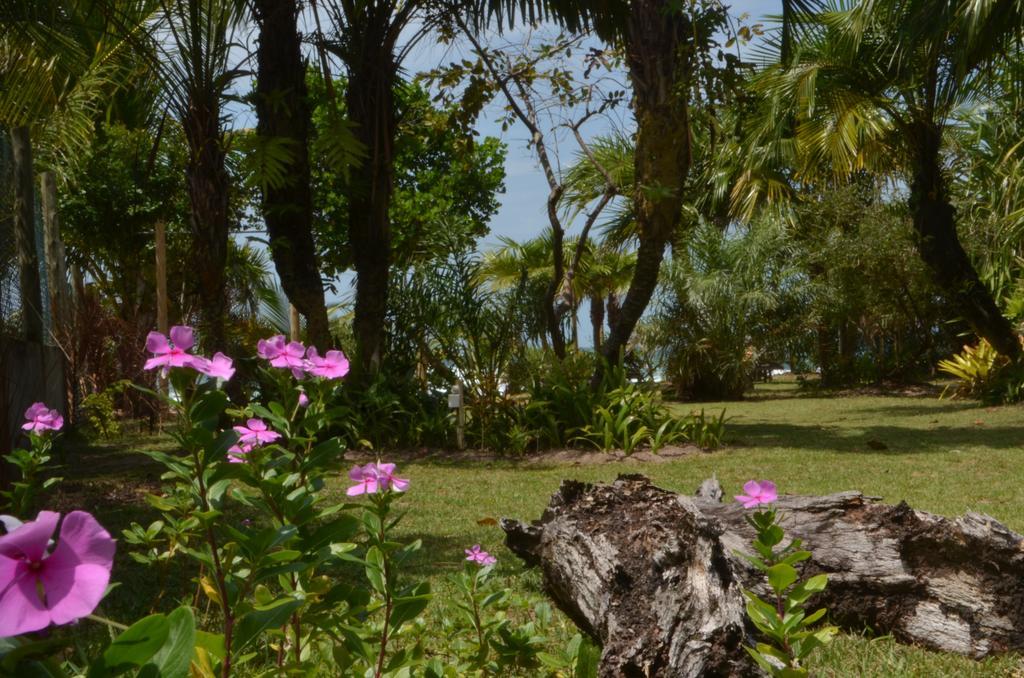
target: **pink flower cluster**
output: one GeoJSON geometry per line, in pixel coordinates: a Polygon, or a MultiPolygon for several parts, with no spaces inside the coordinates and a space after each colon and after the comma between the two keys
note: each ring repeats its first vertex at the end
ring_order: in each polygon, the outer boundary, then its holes
{"type": "Polygon", "coordinates": [[[29,407],[25,413],[26,423],[23,424],[22,429],[31,433],[41,434],[47,431],[59,431],[63,426],[64,421],[62,415],[55,409],[51,409],[41,402],[36,402],[29,407]]]}
{"type": "Polygon", "coordinates": [[[496,557],[481,549],[480,544],[475,544],[469,549],[465,549],[464,551],[467,561],[474,562],[482,566],[487,566],[495,564],[497,561],[496,557]]]}
{"type": "Polygon", "coordinates": [[[9,637],[40,630],[52,624],[66,624],[91,614],[102,598],[109,582],[116,544],[107,531],[88,512],[74,511],[66,515],[56,536],[60,513],[41,511],[35,520],[18,525],[0,538],[0,637],[9,637]],[[57,540],[51,549],[51,539],[57,540]]]}
{"type": "Polygon", "coordinates": [[[233,427],[234,431],[239,434],[238,443],[229,448],[227,456],[230,463],[240,463],[244,461],[244,456],[257,447],[274,442],[281,438],[281,434],[269,428],[264,420],[257,418],[250,418],[245,425],[237,425],[233,427]]]}
{"type": "Polygon", "coordinates": [[[409,485],[409,480],[396,477],[396,465],[391,463],[370,463],[364,466],[354,466],[349,473],[349,477],[355,484],[347,489],[347,496],[356,496],[364,494],[371,494],[393,490],[397,492],[403,492],[407,490],[409,485]]]}
{"type": "Polygon", "coordinates": [[[734,498],[743,505],[744,508],[752,508],[764,504],[769,504],[775,501],[778,497],[776,485],[772,481],[764,480],[760,481],[752,480],[744,484],[743,489],[746,494],[736,495],[734,498]]]}
{"type": "Polygon", "coordinates": [[[320,356],[316,348],[311,346],[307,348],[298,341],[286,342],[284,335],[277,335],[267,339],[259,340],[256,351],[260,357],[270,362],[271,366],[290,370],[296,379],[301,379],[308,375],[332,380],[344,377],[349,372],[349,362],[340,350],[328,350],[324,356],[320,356]]]}
{"type": "Polygon", "coordinates": [[[146,348],[154,356],[147,360],[144,366],[146,370],[161,368],[165,376],[171,367],[187,367],[215,379],[229,380],[234,374],[233,360],[221,352],[215,353],[211,359],[189,353],[194,345],[194,330],[187,326],[173,326],[169,332],[170,338],[158,332],[150,332],[147,337],[146,348]]]}

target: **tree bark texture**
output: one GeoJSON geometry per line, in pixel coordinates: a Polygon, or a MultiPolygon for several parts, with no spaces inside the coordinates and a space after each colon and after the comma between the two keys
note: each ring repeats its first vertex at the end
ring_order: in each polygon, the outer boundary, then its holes
{"type": "Polygon", "coordinates": [[[286,140],[292,156],[285,184],[266,187],[262,207],[270,243],[270,249],[283,289],[289,300],[307,319],[308,341],[324,350],[332,346],[322,280],[316,254],[312,226],[312,202],[308,145],[311,125],[311,114],[306,84],[306,64],[301,52],[301,38],[297,29],[298,0],[253,0],[260,33],[257,55],[256,105],[259,135],[264,138],[286,140]]]}
{"type": "Polygon", "coordinates": [[[228,216],[229,192],[232,186],[225,167],[226,152],[221,131],[221,109],[218,95],[197,91],[191,93],[188,107],[181,121],[189,151],[186,175],[190,205],[190,227],[192,238],[192,260],[195,264],[199,289],[201,344],[206,351],[225,350],[225,317],[227,312],[225,271],[227,258],[229,221],[228,216]]]}
{"type": "Polygon", "coordinates": [[[634,203],[640,242],[634,274],[617,319],[601,350],[607,362],[616,363],[653,295],[666,245],[673,236],[681,220],[682,192],[691,163],[690,136],[687,99],[693,61],[686,47],[693,38],[688,15],[663,0],[638,0],[631,3],[625,41],[625,56],[634,92],[633,105],[638,127],[634,158],[635,174],[634,203]]]}
{"type": "Polygon", "coordinates": [[[947,295],[964,319],[979,336],[984,338],[1001,354],[1014,359],[1021,355],[1020,340],[1009,321],[1000,310],[987,286],[983,283],[961,244],[957,233],[955,211],[948,197],[947,182],[940,162],[941,132],[933,122],[923,121],[913,125],[914,164],[909,203],[919,251],[940,289],[947,295]]]}
{"type": "MultiPolygon", "coordinates": [[[[751,642],[754,629],[745,621],[742,587],[767,594],[764,576],[734,552],[749,551],[753,533],[745,518],[751,512],[734,502],[720,503],[722,492],[717,481],[705,481],[698,496],[686,497],[657,488],[642,476],[623,476],[608,486],[564,481],[540,520],[530,525],[502,519],[508,546],[529,565],[541,567],[547,591],[562,610],[603,645],[601,676],[663,676],[758,675],[741,645],[751,642]]],[[[788,538],[800,537],[813,555],[803,566],[803,576],[829,573],[829,586],[808,605],[829,607],[831,622],[858,633],[868,628],[902,642],[978,658],[1024,648],[1024,538],[987,516],[971,513],[955,520],[915,510],[905,504],[888,505],[854,491],[830,495],[781,497],[777,503],[788,538]]]]}
{"type": "Polygon", "coordinates": [[[346,91],[346,106],[355,136],[365,149],[366,155],[361,167],[353,171],[350,179],[349,210],[349,238],[357,277],[353,326],[357,353],[354,375],[358,382],[378,371],[383,357],[391,252],[391,228],[389,212],[394,183],[394,144],[397,126],[394,95],[397,66],[393,55],[394,37],[387,17],[369,16],[352,29],[361,31],[361,35],[354,39],[346,60],[349,79],[346,91]]]}

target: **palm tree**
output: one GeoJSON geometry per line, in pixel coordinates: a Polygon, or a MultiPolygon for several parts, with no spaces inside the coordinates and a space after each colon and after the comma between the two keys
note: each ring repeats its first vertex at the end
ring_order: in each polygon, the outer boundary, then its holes
{"type": "MultiPolygon", "coordinates": [[[[224,348],[227,307],[225,268],[227,264],[228,248],[230,179],[226,168],[227,142],[224,106],[234,81],[242,72],[233,62],[236,35],[244,20],[244,3],[239,0],[160,0],[147,42],[133,40],[148,57],[147,63],[160,80],[167,104],[181,125],[189,151],[186,173],[190,207],[190,227],[192,238],[192,253],[199,290],[201,337],[207,349],[224,348]]],[[[125,30],[125,39],[132,39],[133,34],[125,30]]]]}
{"type": "Polygon", "coordinates": [[[301,53],[301,39],[297,27],[300,10],[298,0],[252,0],[252,10],[260,31],[256,55],[258,67],[255,98],[260,146],[269,156],[271,146],[283,155],[278,181],[265,181],[262,193],[262,209],[274,262],[282,286],[292,303],[306,318],[309,341],[324,348],[331,345],[323,284],[316,256],[312,228],[312,201],[310,181],[309,141],[311,125],[311,113],[306,84],[306,64],[301,53]]]}
{"type": "Polygon", "coordinates": [[[776,143],[761,145],[775,150],[752,154],[752,167],[733,195],[750,208],[758,183],[783,157],[792,160],[796,181],[848,174],[866,169],[904,178],[909,185],[909,203],[920,253],[938,285],[973,329],[1006,356],[1018,356],[1022,350],[1017,336],[976,271],[957,235],[957,217],[951,201],[942,145],[959,108],[992,93],[988,68],[998,56],[999,34],[993,27],[996,15],[1004,22],[1002,36],[1015,34],[1023,24],[1007,10],[1012,3],[962,3],[951,0],[866,0],[853,5],[827,3],[823,10],[796,17],[803,28],[788,64],[778,64],[762,72],[754,88],[768,96],[760,127],[754,132],[776,143]],[[987,32],[987,42],[978,38],[987,32]]]}

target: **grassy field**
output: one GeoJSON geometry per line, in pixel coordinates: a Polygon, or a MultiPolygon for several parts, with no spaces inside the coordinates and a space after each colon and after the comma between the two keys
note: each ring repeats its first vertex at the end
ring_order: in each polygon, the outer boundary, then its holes
{"type": "MultiPolygon", "coordinates": [[[[413,483],[404,505],[411,510],[401,526],[402,538],[422,537],[426,549],[413,574],[431,578],[438,595],[432,615],[445,615],[446,573],[461,567],[462,549],[479,542],[498,556],[501,570],[524,595],[540,597],[538,575],[523,570],[518,560],[501,545],[503,535],[490,519],[506,516],[529,520],[538,516],[563,478],[608,482],[623,472],[644,472],[662,487],[688,493],[714,472],[730,493],[751,477],[775,479],[782,492],[818,494],[853,489],[884,497],[887,502],[906,500],[914,507],[951,516],[972,509],[990,514],[1024,532],[1024,471],[1021,464],[1024,439],[1024,407],[985,408],[971,402],[941,401],[933,397],[807,396],[790,384],[763,385],[746,402],[703,405],[710,412],[725,407],[730,418],[726,448],[662,463],[626,462],[583,466],[548,466],[510,462],[410,463],[400,469],[413,483]]],[[[981,663],[898,645],[888,639],[844,636],[816,659],[818,676],[1024,676],[1024,661],[1017,657],[1005,657],[981,663]]],[[[120,525],[141,510],[143,493],[154,486],[155,474],[150,466],[125,464],[123,445],[105,450],[90,450],[90,478],[71,483],[62,504],[86,502],[103,518],[120,525]]],[[[127,607],[126,594],[114,592],[127,607]]],[[[567,635],[569,628],[564,622],[557,625],[567,635]]],[[[131,579],[146,575],[124,572],[131,579]]]]}

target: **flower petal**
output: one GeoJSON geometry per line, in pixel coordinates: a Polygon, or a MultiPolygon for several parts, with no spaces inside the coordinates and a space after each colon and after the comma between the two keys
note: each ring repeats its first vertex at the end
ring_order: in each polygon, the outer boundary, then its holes
{"type": "Polygon", "coordinates": [[[47,511],[40,511],[35,520],[23,523],[20,527],[0,538],[0,555],[18,559],[24,557],[37,562],[42,559],[57,526],[60,514],[55,512],[47,511]]]}
{"type": "Polygon", "coordinates": [[[192,327],[178,325],[171,328],[169,333],[171,341],[176,348],[186,351],[192,348],[194,344],[194,335],[192,327]]]}
{"type": "Polygon", "coordinates": [[[161,333],[153,331],[148,333],[146,340],[146,349],[151,353],[158,355],[169,352],[170,348],[167,337],[161,333]]]}
{"type": "Polygon", "coordinates": [[[40,630],[49,626],[51,618],[49,611],[45,609],[36,589],[36,580],[27,570],[25,565],[0,556],[0,581],[6,582],[6,587],[0,593],[0,610],[4,610],[0,617],[0,638],[9,637],[40,630]]]}
{"type": "Polygon", "coordinates": [[[84,511],[71,511],[64,519],[61,525],[57,547],[48,559],[48,562],[61,558],[68,553],[74,553],[80,562],[104,566],[109,570],[113,565],[116,543],[107,530],[90,514],[84,511]]]}

